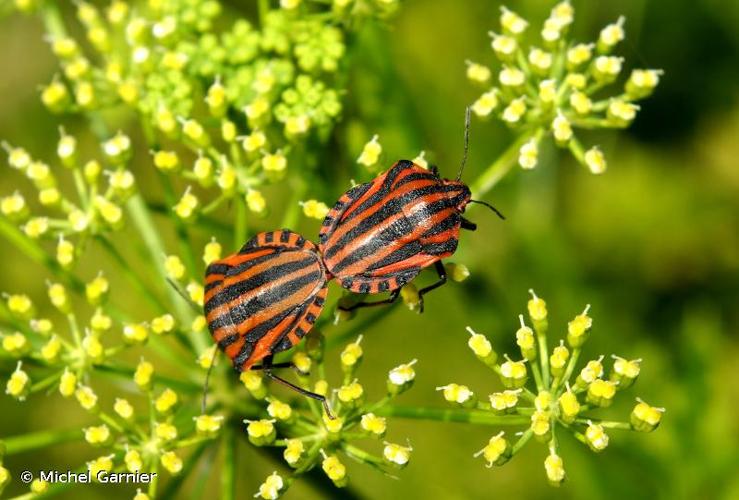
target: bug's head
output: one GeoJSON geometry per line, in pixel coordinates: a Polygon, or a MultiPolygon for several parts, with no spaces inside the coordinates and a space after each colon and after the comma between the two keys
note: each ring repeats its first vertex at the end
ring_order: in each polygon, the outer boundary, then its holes
{"type": "Polygon", "coordinates": [[[441,179],[442,184],[448,188],[446,195],[456,209],[461,213],[465,211],[466,207],[471,202],[471,192],[469,187],[459,180],[445,179],[441,179]]]}

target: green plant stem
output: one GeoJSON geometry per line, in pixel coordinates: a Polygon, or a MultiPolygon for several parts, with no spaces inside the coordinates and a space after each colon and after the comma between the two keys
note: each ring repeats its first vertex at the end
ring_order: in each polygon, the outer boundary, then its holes
{"type": "Polygon", "coordinates": [[[512,446],[512,455],[514,455],[529,441],[533,434],[533,432],[531,429],[527,429],[521,436],[516,443],[512,446]]]}
{"type": "Polygon", "coordinates": [[[247,210],[245,197],[242,195],[237,195],[234,200],[235,219],[234,223],[233,234],[234,239],[233,244],[234,249],[241,248],[246,241],[247,235],[247,210]]]}
{"type": "MultiPolygon", "coordinates": [[[[137,192],[126,202],[126,207],[133,221],[140,233],[160,277],[160,281],[165,284],[170,301],[174,305],[179,322],[184,325],[189,325],[192,321],[192,316],[188,306],[174,289],[166,285],[167,276],[164,266],[164,258],[165,252],[159,233],[155,227],[141,195],[137,192]]],[[[192,347],[198,352],[202,352],[207,347],[204,338],[188,328],[187,333],[192,347]]]]}
{"type": "Polygon", "coordinates": [[[75,291],[80,292],[84,291],[85,285],[76,277],[61,267],[58,262],[48,255],[38,242],[28,237],[12,224],[4,218],[0,216],[0,234],[8,241],[15,246],[24,254],[36,262],[47,268],[67,285],[75,291]]]}
{"type": "Polygon", "coordinates": [[[471,423],[489,425],[526,425],[530,423],[530,418],[526,416],[512,415],[496,415],[486,411],[456,408],[452,409],[433,408],[387,405],[387,406],[377,409],[376,414],[380,416],[405,418],[434,421],[471,423]]]}
{"type": "Polygon", "coordinates": [[[224,500],[234,500],[236,497],[236,446],[237,442],[234,435],[233,428],[230,424],[223,429],[222,439],[223,457],[223,472],[221,476],[221,498],[224,500]]]}
{"type": "Polygon", "coordinates": [[[469,185],[474,198],[478,199],[483,197],[488,192],[506,175],[515,164],[520,148],[533,136],[540,133],[541,128],[536,130],[524,132],[473,182],[469,185]]]}
{"type": "Polygon", "coordinates": [[[575,423],[584,425],[588,425],[591,423],[598,424],[605,428],[613,429],[626,430],[633,430],[633,429],[630,423],[626,422],[611,421],[601,420],[597,418],[575,418],[575,423]]]}
{"type": "Polygon", "coordinates": [[[581,352],[581,348],[577,347],[579,348],[574,348],[571,356],[569,360],[564,374],[561,380],[561,387],[553,386],[552,393],[556,399],[558,398],[561,392],[562,387],[566,386],[565,382],[569,381],[572,374],[574,370],[581,352]]]}
{"type": "Polygon", "coordinates": [[[149,303],[153,307],[155,311],[160,312],[167,311],[168,307],[158,298],[142,280],[139,274],[135,273],[115,246],[105,236],[97,235],[96,239],[118,264],[120,269],[131,284],[149,303]]]}
{"type": "Polygon", "coordinates": [[[72,441],[78,441],[82,439],[83,435],[79,427],[73,429],[44,431],[3,438],[6,448],[6,454],[11,455],[35,450],[55,445],[72,441]]]}

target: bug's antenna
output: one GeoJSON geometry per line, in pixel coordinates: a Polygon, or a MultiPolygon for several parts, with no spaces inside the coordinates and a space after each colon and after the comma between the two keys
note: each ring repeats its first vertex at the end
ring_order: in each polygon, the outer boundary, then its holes
{"type": "Polygon", "coordinates": [[[505,220],[505,216],[495,208],[495,207],[488,203],[480,200],[476,200],[470,199],[469,202],[483,205],[489,208],[502,219],[505,220]]]}
{"type": "Polygon", "coordinates": [[[464,167],[465,167],[468,155],[469,139],[469,134],[471,118],[471,112],[470,107],[465,107],[465,112],[464,143],[463,156],[458,174],[456,180],[460,181],[464,167]]]}
{"type": "Polygon", "coordinates": [[[201,405],[201,413],[203,416],[206,412],[207,404],[207,394],[209,385],[209,381],[215,361],[219,351],[218,346],[215,346],[213,352],[208,369],[205,380],[203,389],[203,393],[201,405]]]}

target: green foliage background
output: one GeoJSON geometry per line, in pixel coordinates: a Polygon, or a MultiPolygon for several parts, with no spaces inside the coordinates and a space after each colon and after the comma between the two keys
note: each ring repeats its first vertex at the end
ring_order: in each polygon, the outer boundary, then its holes
{"type": "MultiPolygon", "coordinates": [[[[572,1],[576,10],[575,39],[591,39],[603,25],[625,14],[627,40],[621,51],[634,65],[663,68],[666,72],[654,96],[646,101],[631,129],[594,138],[608,155],[609,172],[592,177],[568,155],[552,148],[543,150],[536,170],[510,174],[486,197],[508,216],[504,223],[476,207],[468,212],[480,230],[464,234],[455,261],[466,263],[473,275],[465,283],[450,285],[428,296],[423,316],[400,307],[365,329],[363,380],[368,392],[382,391],[387,370],[402,361],[418,357],[416,387],[403,396],[403,404],[444,405],[434,387],[455,381],[485,394],[498,387],[489,370],[475,360],[466,345],[466,324],[487,334],[499,351],[514,351],[513,335],[531,286],[548,301],[552,333],[564,332],[568,320],[590,302],[595,330],[585,350],[586,360],[611,351],[628,358],[644,358],[637,392],[652,404],[669,408],[658,431],[647,435],[614,432],[608,450],[596,456],[569,437],[562,441],[569,479],[559,491],[549,488],[542,474],[543,447],[529,446],[505,467],[489,469],[471,455],[492,437],[491,427],[395,420],[392,429],[415,446],[411,464],[396,481],[349,462],[351,491],[336,490],[337,497],[400,498],[736,498],[739,494],[739,412],[738,331],[739,317],[739,84],[739,6],[716,0],[626,0],[605,2],[572,1]]],[[[415,156],[422,148],[448,177],[455,173],[461,156],[463,110],[479,93],[464,78],[464,59],[493,62],[487,32],[497,24],[498,3],[484,0],[408,0],[388,27],[368,25],[359,32],[345,115],[329,147],[345,142],[355,153],[372,133],[380,133],[387,167],[397,158],[415,156]]],[[[14,14],[0,20],[0,136],[46,159],[54,156],[58,126],[38,100],[38,83],[49,81],[56,68],[38,19],[14,14]]],[[[90,417],[58,397],[37,398],[20,405],[1,395],[0,437],[36,430],[87,425],[90,417]]],[[[46,303],[46,272],[3,241],[0,245],[0,289],[26,293],[38,303],[46,303]]],[[[472,179],[510,142],[511,134],[498,123],[473,121],[467,179],[472,179]]],[[[7,458],[9,469],[65,467],[93,458],[84,442],[7,458]]],[[[238,448],[238,488],[246,499],[276,466],[243,441],[238,448]]],[[[354,157],[337,156],[322,168],[326,182],[309,187],[308,196],[330,202],[345,190],[354,157]]],[[[535,25],[545,18],[550,6],[534,0],[508,3],[535,25]]],[[[129,498],[132,488],[85,487],[90,498],[129,498]]],[[[293,498],[320,498],[328,493],[300,481],[287,494],[293,498]]],[[[110,262],[94,250],[85,256],[90,278],[110,262]]],[[[19,173],[3,167],[0,172],[2,191],[23,182],[19,173]]],[[[129,301],[122,279],[110,274],[113,301],[129,301]]],[[[303,220],[295,229],[315,237],[319,222],[303,220]]],[[[624,398],[609,413],[627,415],[631,402],[624,398]]],[[[280,222],[276,216],[259,222],[259,229],[270,229],[280,222]]],[[[249,1],[230,6],[253,16],[249,1]]],[[[269,203],[278,206],[282,192],[268,191],[269,203]]],[[[68,131],[82,134],[85,124],[71,121],[68,131]]],[[[84,136],[84,148],[98,148],[91,135],[84,136]]],[[[143,179],[138,182],[156,199],[157,191],[143,179]]],[[[17,478],[5,493],[21,492],[17,478]]],[[[118,241],[136,237],[130,226],[118,241]]],[[[135,251],[123,249],[135,262],[135,251]]]]}

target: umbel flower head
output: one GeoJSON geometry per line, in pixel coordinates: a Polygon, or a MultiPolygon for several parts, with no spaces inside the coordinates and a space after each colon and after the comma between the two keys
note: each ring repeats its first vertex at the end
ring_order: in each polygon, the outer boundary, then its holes
{"type": "Polygon", "coordinates": [[[523,430],[517,433],[499,432],[474,456],[482,456],[489,467],[502,465],[513,457],[533,438],[546,446],[547,454],[544,463],[546,477],[552,485],[559,485],[565,478],[564,460],[560,455],[559,441],[564,434],[570,434],[595,452],[603,451],[609,444],[611,430],[652,431],[659,425],[664,409],[652,406],[638,398],[629,418],[622,421],[603,419],[597,416],[597,410],[610,406],[615,398],[633,384],[640,372],[640,359],[629,360],[615,355],[609,370],[602,355],[579,366],[583,346],[589,336],[593,323],[588,306],[568,323],[566,333],[552,349],[548,342],[549,316],[545,301],[530,290],[531,297],[527,305],[530,327],[522,314],[514,336],[520,352],[506,356],[501,364],[488,338],[468,327],[469,336],[468,345],[478,359],[493,370],[505,389],[489,394],[488,398],[477,397],[468,386],[452,383],[440,388],[446,401],[463,410],[475,414],[477,421],[498,425],[522,426],[523,430]]]}
{"type": "Polygon", "coordinates": [[[415,378],[414,361],[389,370],[386,396],[370,403],[356,373],[362,359],[361,337],[345,346],[339,357],[343,373],[342,385],[332,391],[323,376],[324,370],[322,348],[314,348],[322,343],[320,332],[313,330],[305,347],[293,355],[292,361],[299,375],[299,386],[327,397],[333,414],[329,416],[324,412],[321,404],[314,400],[301,397],[290,403],[269,394],[265,387],[265,379],[256,371],[243,372],[241,379],[253,397],[267,405],[264,418],[245,420],[248,439],[256,446],[270,446],[282,448],[285,461],[295,471],[289,478],[274,473],[266,479],[255,496],[274,498],[285,492],[297,475],[319,467],[338,488],[347,485],[349,478],[345,463],[347,458],[377,468],[387,474],[408,464],[412,448],[409,444],[399,444],[383,440],[387,433],[387,420],[377,413],[397,396],[409,388],[415,378]],[[364,445],[354,444],[368,438],[383,442],[381,455],[364,450],[364,445]]]}
{"type": "Polygon", "coordinates": [[[596,42],[580,42],[567,38],[574,19],[574,8],[566,0],[555,5],[539,32],[535,34],[527,21],[505,7],[501,7],[499,31],[490,31],[492,51],[500,63],[493,69],[475,62],[467,61],[467,78],[485,90],[472,105],[472,111],[480,118],[495,117],[519,132],[518,163],[523,170],[537,167],[540,142],[546,137],[552,137],[557,146],[569,150],[578,162],[595,174],[604,173],[607,165],[606,158],[597,145],[585,147],[578,136],[580,130],[607,128],[625,128],[633,121],[639,109],[638,100],[648,97],[658,84],[663,71],[655,69],[633,69],[624,83],[616,85],[626,66],[624,58],[615,54],[618,45],[625,37],[624,16],[602,29],[596,42]]]}

